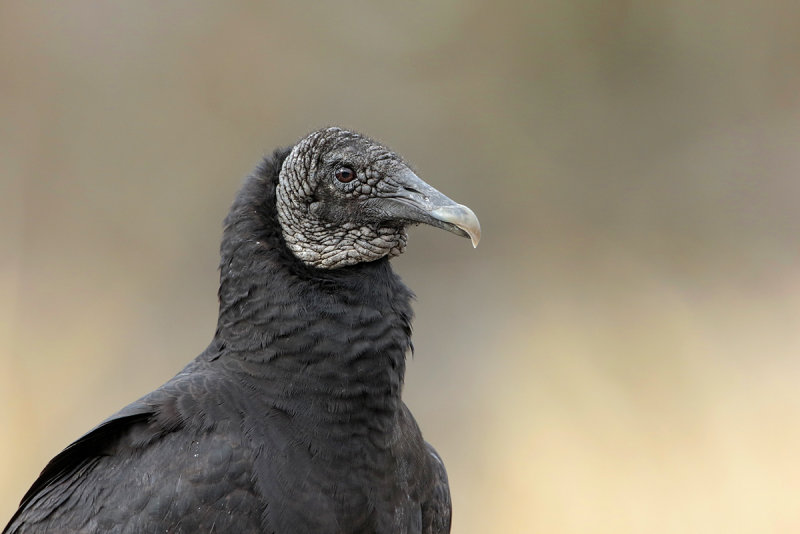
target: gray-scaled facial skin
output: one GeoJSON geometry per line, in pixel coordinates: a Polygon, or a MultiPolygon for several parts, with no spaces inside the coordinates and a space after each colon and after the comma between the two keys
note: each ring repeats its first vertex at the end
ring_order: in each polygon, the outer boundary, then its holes
{"type": "Polygon", "coordinates": [[[277,202],[278,216],[286,243],[295,256],[307,264],[319,268],[331,269],[398,255],[405,249],[407,238],[405,227],[410,224],[429,224],[472,239],[474,247],[480,238],[480,226],[477,218],[470,209],[453,201],[421,180],[399,156],[384,146],[362,135],[338,128],[326,128],[312,133],[297,144],[283,163],[277,188],[277,202]]]}

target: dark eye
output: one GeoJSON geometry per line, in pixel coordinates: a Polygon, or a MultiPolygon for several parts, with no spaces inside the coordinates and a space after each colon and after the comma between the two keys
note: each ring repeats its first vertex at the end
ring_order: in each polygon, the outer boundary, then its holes
{"type": "Polygon", "coordinates": [[[344,183],[348,183],[352,181],[356,176],[355,171],[349,167],[339,167],[335,172],[335,176],[338,181],[344,183]]]}

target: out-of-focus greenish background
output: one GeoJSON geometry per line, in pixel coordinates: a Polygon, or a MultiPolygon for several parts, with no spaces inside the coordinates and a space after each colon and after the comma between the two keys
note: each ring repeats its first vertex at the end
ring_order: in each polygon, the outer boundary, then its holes
{"type": "Polygon", "coordinates": [[[455,533],[751,533],[800,531],[800,47],[800,6],[797,2],[447,1],[429,3],[81,2],[0,1],[0,523],[4,523],[46,460],[97,422],[169,378],[207,345],[215,324],[218,243],[222,219],[244,175],[273,147],[286,145],[322,125],[346,125],[382,140],[411,161],[425,179],[479,214],[485,235],[479,248],[434,228],[412,229],[408,251],[394,265],[417,294],[414,355],[404,396],[450,470],[455,533]]]}

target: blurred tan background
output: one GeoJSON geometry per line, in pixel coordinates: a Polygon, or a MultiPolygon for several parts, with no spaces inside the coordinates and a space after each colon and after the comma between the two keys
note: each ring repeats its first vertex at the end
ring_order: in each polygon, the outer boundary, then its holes
{"type": "Polygon", "coordinates": [[[415,356],[410,364],[405,395],[427,438],[438,447],[450,471],[456,533],[749,533],[800,532],[800,150],[800,5],[796,2],[500,2],[448,1],[424,3],[112,2],[0,2],[0,524],[4,524],[46,461],[96,423],[169,378],[208,344],[216,321],[217,252],[222,220],[244,176],[264,154],[326,124],[342,124],[381,139],[410,160],[426,180],[477,211],[485,233],[480,248],[437,229],[413,229],[408,250],[394,265],[416,293],[415,356]]]}

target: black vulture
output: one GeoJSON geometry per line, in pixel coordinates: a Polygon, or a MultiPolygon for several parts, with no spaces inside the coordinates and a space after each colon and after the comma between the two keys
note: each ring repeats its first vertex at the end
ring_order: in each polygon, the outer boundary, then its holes
{"type": "Polygon", "coordinates": [[[416,422],[401,398],[406,356],[411,347],[412,293],[393,271],[388,260],[405,250],[407,225],[430,224],[478,242],[481,230],[475,214],[422,181],[396,153],[360,134],[333,127],[315,131],[290,148],[274,151],[246,180],[225,220],[221,251],[218,325],[209,347],[168,382],[110,417],[52,459],[27,493],[3,533],[56,532],[107,533],[194,532],[265,533],[441,533],[450,531],[451,503],[445,467],[435,449],[423,440],[416,422]]]}

